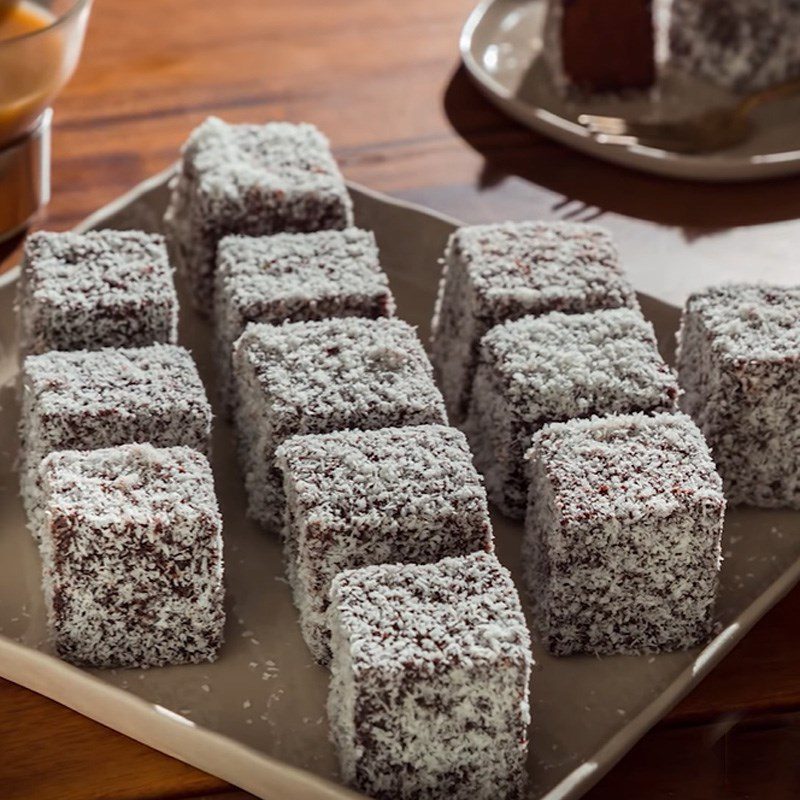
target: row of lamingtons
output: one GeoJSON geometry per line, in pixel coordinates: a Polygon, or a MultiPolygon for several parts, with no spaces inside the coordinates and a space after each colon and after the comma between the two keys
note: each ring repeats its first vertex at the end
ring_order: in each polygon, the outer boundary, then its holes
{"type": "MultiPolygon", "coordinates": [[[[466,431],[491,499],[508,515],[526,518],[523,561],[538,637],[554,654],[654,652],[696,646],[712,633],[725,498],[703,432],[711,444],[731,502],[800,506],[798,471],[798,290],[745,286],[709,290],[691,298],[684,314],[679,363],[686,408],[703,428],[678,411],[679,382],[661,358],[608,235],[598,227],[563,223],[524,223],[463,227],[450,238],[433,327],[433,358],[444,401],[415,330],[399,320],[372,234],[352,227],[352,204],[324,136],[307,124],[230,125],[210,118],[188,139],[165,222],[172,253],[201,314],[212,317],[221,407],[234,424],[251,517],[283,533],[288,573],[305,639],[318,662],[332,666],[329,717],[345,780],[375,797],[518,797],[524,788],[530,643],[514,584],[494,556],[486,494],[463,433],[447,425],[447,417],[466,431]]],[[[178,307],[163,239],[132,230],[83,234],[35,233],[27,242],[20,287],[21,346],[23,351],[22,490],[32,529],[40,543],[50,624],[58,654],[79,663],[100,666],[148,666],[215,659],[223,636],[222,527],[207,459],[212,414],[193,361],[176,342],[178,307]]]]}

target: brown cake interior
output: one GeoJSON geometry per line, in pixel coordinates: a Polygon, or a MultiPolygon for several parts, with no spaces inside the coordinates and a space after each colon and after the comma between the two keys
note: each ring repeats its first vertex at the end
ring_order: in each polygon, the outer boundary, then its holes
{"type": "Polygon", "coordinates": [[[563,0],[562,39],[563,66],[567,77],[574,86],[587,92],[610,91],[625,89],[645,89],[652,86],[656,76],[655,61],[654,26],[651,0],[563,0]]]}

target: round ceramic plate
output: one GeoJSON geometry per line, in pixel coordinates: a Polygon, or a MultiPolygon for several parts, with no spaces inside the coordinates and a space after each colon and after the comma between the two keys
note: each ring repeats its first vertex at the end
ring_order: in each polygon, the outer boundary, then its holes
{"type": "Polygon", "coordinates": [[[622,146],[599,143],[576,121],[581,113],[609,114],[632,119],[676,119],[711,106],[732,102],[732,97],[716,87],[664,70],[658,93],[579,101],[562,98],[552,85],[540,57],[546,0],[484,0],[471,14],[462,32],[459,48],[464,64],[482,92],[506,113],[536,131],[581,151],[605,160],[648,172],[682,179],[720,181],[754,180],[800,173],[800,97],[774,102],[754,114],[754,133],[747,141],[733,148],[705,155],[687,155],[638,146],[622,146]]]}

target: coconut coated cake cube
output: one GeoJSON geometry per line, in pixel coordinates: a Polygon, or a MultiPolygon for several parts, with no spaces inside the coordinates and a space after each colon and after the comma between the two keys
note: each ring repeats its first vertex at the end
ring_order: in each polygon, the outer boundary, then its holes
{"type": "Polygon", "coordinates": [[[309,322],[286,323],[280,326],[251,323],[234,347],[234,369],[237,400],[235,415],[240,461],[245,477],[250,517],[278,531],[282,527],[284,506],[282,476],[275,463],[275,449],[292,435],[437,423],[447,424],[443,401],[432,379],[432,369],[414,328],[399,320],[348,317],[309,322]]]}
{"type": "Polygon", "coordinates": [[[41,508],[37,490],[37,471],[40,460],[53,450],[88,450],[135,442],[147,442],[160,447],[184,445],[207,453],[210,438],[212,413],[195,365],[188,351],[175,345],[154,345],[149,347],[114,350],[55,352],[25,357],[22,370],[21,461],[20,477],[22,492],[31,528],[36,535],[41,508]]]}
{"type": "Polygon", "coordinates": [[[549,424],[535,435],[527,457],[531,483],[523,549],[524,574],[534,603],[534,616],[543,644],[556,655],[658,652],[690,648],[707,640],[714,628],[713,610],[721,559],[721,537],[725,506],[722,484],[701,433],[688,416],[678,413],[654,415],[633,414],[549,424]]]}
{"type": "Polygon", "coordinates": [[[345,782],[377,800],[404,798],[419,800],[520,800],[524,796],[527,729],[530,720],[529,679],[532,662],[529,636],[516,590],[507,570],[489,553],[443,559],[434,565],[381,565],[339,573],[331,590],[332,668],[328,714],[345,782]]]}
{"type": "Polygon", "coordinates": [[[560,222],[521,222],[460,227],[451,237],[445,253],[444,267],[432,325],[432,358],[451,420],[461,423],[468,409],[481,338],[492,326],[528,315],[540,315],[555,311],[578,313],[605,308],[627,307],[638,308],[635,292],[620,269],[617,250],[607,231],[594,225],[560,222]]]}
{"type": "Polygon", "coordinates": [[[43,586],[49,623],[57,654],[77,664],[99,667],[138,667],[213,661],[224,638],[222,522],[217,505],[210,465],[205,455],[186,447],[158,449],[143,443],[85,452],[63,451],[51,454],[40,465],[45,509],[42,536],[43,586]]]}
{"type": "Polygon", "coordinates": [[[330,317],[359,316],[374,318],[394,315],[395,304],[386,275],[380,267],[378,250],[373,233],[354,228],[304,234],[279,234],[261,237],[230,236],[222,239],[218,247],[215,298],[215,352],[223,404],[229,412],[232,401],[231,353],[234,343],[249,322],[280,323],[323,319],[330,317]]]}
{"type": "Polygon", "coordinates": [[[800,287],[785,288],[763,285],[733,285],[710,288],[692,295],[686,303],[679,336],[678,374],[684,391],[683,408],[694,418],[708,441],[725,486],[728,501],[763,507],[800,508],[800,287]]]}
{"type": "Polygon", "coordinates": [[[659,354],[653,328],[637,311],[625,308],[581,314],[554,313],[540,317],[528,317],[493,328],[483,339],[469,415],[465,425],[479,470],[484,474],[490,499],[508,516],[523,518],[528,493],[523,460],[532,435],[547,422],[614,413],[673,411],[677,406],[678,388],[676,377],[659,354]]]}
{"type": "Polygon", "coordinates": [[[193,131],[183,148],[180,172],[173,183],[171,199],[165,217],[165,226],[178,268],[187,280],[195,306],[204,314],[211,315],[217,247],[219,240],[230,233],[256,236],[287,232],[308,232],[326,229],[342,229],[353,224],[352,203],[326,137],[314,125],[274,122],[263,125],[229,124],[211,116],[193,131]]]}
{"type": "Polygon", "coordinates": [[[18,300],[20,324],[20,348],[23,353],[42,353],[52,350],[91,350],[106,347],[138,347],[158,343],[175,343],[177,339],[178,303],[173,281],[173,273],[162,236],[138,231],[99,230],[82,234],[72,233],[37,232],[28,237],[25,245],[18,300]]]}
{"type": "Polygon", "coordinates": [[[676,70],[738,92],[753,92],[800,77],[800,0],[672,0],[669,31],[670,66],[676,70]]]}
{"type": "Polygon", "coordinates": [[[343,570],[384,563],[430,563],[446,557],[493,550],[492,531],[482,479],[475,469],[464,434],[443,425],[424,425],[368,431],[353,431],[293,437],[278,448],[276,462],[282,471],[287,500],[284,526],[287,567],[304,638],[319,663],[330,661],[330,633],[327,622],[328,595],[333,577],[343,570]]]}

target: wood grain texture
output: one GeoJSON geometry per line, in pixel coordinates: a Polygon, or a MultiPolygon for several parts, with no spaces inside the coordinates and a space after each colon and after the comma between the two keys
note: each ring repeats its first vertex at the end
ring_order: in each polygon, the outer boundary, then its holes
{"type": "Polygon", "coordinates": [[[225,789],[224,783],[93,722],[65,707],[7,681],[0,681],[0,796],[7,800],[102,798],[106,800],[154,800],[158,798],[185,797],[225,789]]]}
{"type": "MultiPolygon", "coordinates": [[[[233,121],[309,120],[328,132],[346,177],[471,221],[531,217],[612,220],[645,244],[667,232],[678,233],[685,257],[716,241],[719,254],[759,266],[800,250],[800,179],[734,186],[693,185],[653,178],[591,160],[522,129],[499,114],[478,95],[457,65],[457,37],[474,0],[307,0],[301,4],[273,0],[96,0],[82,64],[55,108],[53,200],[41,224],[63,230],[172,161],[190,129],[212,112],[233,121]]],[[[795,633],[800,613],[800,590],[796,590],[763,620],[722,664],[590,794],[591,798],[755,797],[788,798],[800,795],[797,752],[800,747],[800,641],[795,633]]],[[[14,685],[0,681],[0,795],[6,800],[114,800],[204,797],[244,800],[245,794],[14,685]]],[[[653,247],[653,271],[669,271],[673,256],[653,247]]]]}

